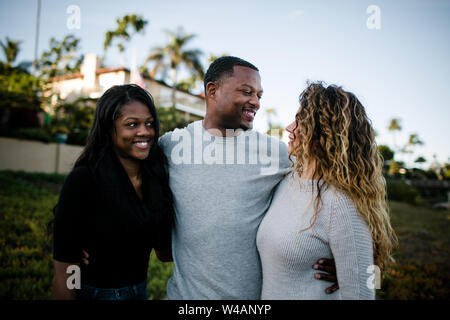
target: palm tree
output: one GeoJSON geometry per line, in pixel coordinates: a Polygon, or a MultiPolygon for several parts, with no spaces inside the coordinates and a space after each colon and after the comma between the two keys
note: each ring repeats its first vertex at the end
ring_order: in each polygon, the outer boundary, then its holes
{"type": "Polygon", "coordinates": [[[216,55],[211,53],[209,54],[208,63],[210,64],[216,60],[217,59],[221,57],[229,56],[229,54],[225,53],[220,54],[222,55],[216,55]]]}
{"type": "Polygon", "coordinates": [[[62,41],[57,40],[52,37],[49,43],[50,48],[42,53],[40,60],[38,62],[38,69],[40,70],[40,74],[46,79],[57,76],[79,71],[83,60],[83,55],[78,55],[80,39],[75,37],[72,33],[64,37],[62,41]]]}
{"type": "Polygon", "coordinates": [[[4,44],[0,39],[0,46],[1,46],[6,59],[6,65],[11,66],[14,62],[15,61],[20,50],[20,47],[21,41],[14,41],[6,37],[6,41],[4,44]]]}
{"type": "Polygon", "coordinates": [[[163,75],[162,80],[166,80],[167,70],[171,72],[170,81],[172,88],[172,105],[175,106],[175,96],[178,79],[178,72],[183,64],[191,74],[197,74],[200,78],[204,78],[204,70],[202,65],[200,62],[200,57],[203,53],[198,49],[186,49],[187,43],[197,35],[191,34],[185,34],[182,28],[180,27],[174,32],[167,30],[163,31],[169,36],[169,43],[164,47],[158,47],[154,48],[144,62],[144,66],[151,62],[155,62],[154,68],[150,71],[150,75],[153,79],[157,72],[161,70],[163,75]]]}
{"type": "Polygon", "coordinates": [[[409,155],[409,162],[411,162],[411,158],[413,151],[414,146],[419,145],[423,145],[424,143],[424,142],[420,140],[417,134],[410,134],[409,137],[407,144],[407,152],[409,155]]]}
{"type": "Polygon", "coordinates": [[[271,125],[271,127],[267,130],[266,134],[277,137],[280,139],[282,139],[284,131],[284,130],[283,126],[276,124],[275,125],[271,125]]]}
{"type": "Polygon", "coordinates": [[[130,27],[135,30],[135,33],[139,33],[144,31],[144,29],[148,22],[148,21],[139,15],[134,14],[130,15],[126,15],[120,18],[116,19],[117,28],[114,30],[105,32],[104,51],[106,51],[112,44],[115,38],[122,40],[122,42],[119,42],[117,45],[119,52],[124,52],[125,48],[124,42],[129,41],[133,35],[130,31],[130,27]]]}
{"type": "Polygon", "coordinates": [[[272,118],[277,116],[276,109],[274,108],[269,108],[264,111],[267,115],[268,125],[268,129],[266,133],[269,135],[275,136],[282,140],[284,129],[281,125],[273,123],[272,118]]]}
{"type": "Polygon", "coordinates": [[[198,73],[194,73],[196,74],[193,74],[189,77],[185,79],[183,79],[177,82],[176,88],[182,90],[190,92],[194,90],[196,87],[199,81],[202,81],[203,79],[198,73]]]}
{"type": "Polygon", "coordinates": [[[423,145],[424,143],[424,142],[420,140],[417,134],[410,134],[408,142],[408,149],[411,149],[413,146],[418,145],[423,145]]]}
{"type": "Polygon", "coordinates": [[[273,108],[269,108],[264,112],[266,112],[268,120],[268,124],[269,130],[269,132],[272,127],[272,116],[276,116],[276,110],[273,108]]]}
{"type": "Polygon", "coordinates": [[[395,151],[398,151],[398,148],[396,142],[396,137],[395,132],[397,131],[401,131],[401,124],[400,126],[401,119],[397,118],[392,118],[390,121],[388,128],[388,130],[392,132],[393,133],[394,147],[395,151]]]}
{"type": "Polygon", "coordinates": [[[420,168],[423,169],[423,162],[424,164],[427,160],[422,156],[419,156],[414,162],[419,164],[420,168]]]}

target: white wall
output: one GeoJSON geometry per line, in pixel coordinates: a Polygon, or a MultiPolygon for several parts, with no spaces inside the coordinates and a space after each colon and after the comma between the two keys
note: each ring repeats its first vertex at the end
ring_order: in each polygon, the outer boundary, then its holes
{"type": "Polygon", "coordinates": [[[0,137],[0,170],[12,170],[30,172],[55,173],[69,173],[72,168],[75,161],[83,149],[83,147],[79,146],[68,145],[53,143],[47,143],[9,138],[0,137]]]}

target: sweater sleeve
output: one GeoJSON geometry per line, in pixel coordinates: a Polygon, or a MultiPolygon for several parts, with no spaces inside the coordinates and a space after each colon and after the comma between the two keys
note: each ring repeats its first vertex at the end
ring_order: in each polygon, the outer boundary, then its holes
{"type": "Polygon", "coordinates": [[[356,209],[351,199],[343,195],[339,195],[335,200],[330,219],[329,237],[331,250],[335,260],[340,294],[343,300],[371,300],[375,299],[375,289],[370,289],[367,282],[371,274],[367,272],[369,266],[373,265],[373,251],[371,235],[367,225],[363,218],[356,209]]]}
{"type": "Polygon", "coordinates": [[[89,191],[92,187],[89,169],[85,167],[77,167],[68,175],[64,183],[61,191],[59,200],[54,210],[53,241],[53,258],[58,261],[69,263],[76,263],[81,261],[82,253],[83,221],[83,217],[89,205],[89,191]]]}

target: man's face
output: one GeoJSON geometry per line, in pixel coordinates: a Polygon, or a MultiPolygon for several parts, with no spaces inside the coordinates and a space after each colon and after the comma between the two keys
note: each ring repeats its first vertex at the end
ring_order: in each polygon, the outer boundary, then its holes
{"type": "Polygon", "coordinates": [[[227,129],[240,129],[247,130],[253,128],[253,121],[256,113],[260,107],[260,100],[263,92],[259,72],[250,68],[235,65],[232,76],[226,76],[220,80],[215,94],[213,99],[215,102],[214,113],[214,117],[218,126],[227,129]]]}

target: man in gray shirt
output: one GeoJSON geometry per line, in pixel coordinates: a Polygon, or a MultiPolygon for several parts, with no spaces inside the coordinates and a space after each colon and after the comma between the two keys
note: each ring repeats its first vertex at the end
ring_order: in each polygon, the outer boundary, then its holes
{"type": "MultiPolygon", "coordinates": [[[[177,129],[162,136],[159,141],[168,159],[170,184],[173,193],[176,218],[172,239],[174,273],[167,286],[168,299],[260,299],[262,279],[261,267],[256,244],[256,233],[260,222],[269,207],[275,187],[282,180],[290,165],[285,144],[274,138],[251,130],[254,117],[259,108],[262,91],[260,76],[257,68],[244,60],[234,57],[222,57],[213,62],[207,72],[204,80],[207,110],[204,120],[192,123],[183,129],[177,129]]],[[[317,265],[316,269],[334,273],[333,267],[317,265]]],[[[335,282],[336,278],[332,275],[321,274],[324,280],[335,282]]]]}

